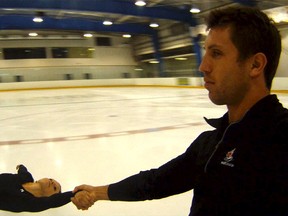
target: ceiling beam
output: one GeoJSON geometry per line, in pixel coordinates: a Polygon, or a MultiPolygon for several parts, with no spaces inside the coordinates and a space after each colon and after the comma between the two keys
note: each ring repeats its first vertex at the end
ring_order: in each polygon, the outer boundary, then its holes
{"type": "Polygon", "coordinates": [[[33,16],[9,15],[0,16],[0,30],[63,30],[80,31],[95,32],[93,31],[100,32],[108,32],[125,33],[136,34],[153,35],[155,30],[147,26],[136,24],[114,24],[110,26],[106,26],[102,24],[102,22],[93,21],[85,19],[80,19],[70,18],[60,19],[49,17],[45,17],[43,23],[37,23],[33,22],[33,16]]]}
{"type": "Polygon", "coordinates": [[[133,1],[106,0],[71,0],[67,1],[53,0],[1,0],[0,8],[7,9],[20,9],[43,10],[56,10],[79,11],[87,11],[117,14],[125,15],[129,15],[141,17],[147,17],[152,18],[165,19],[177,21],[188,23],[194,27],[197,23],[192,14],[188,10],[168,7],[140,7],[135,5],[133,1]]]}

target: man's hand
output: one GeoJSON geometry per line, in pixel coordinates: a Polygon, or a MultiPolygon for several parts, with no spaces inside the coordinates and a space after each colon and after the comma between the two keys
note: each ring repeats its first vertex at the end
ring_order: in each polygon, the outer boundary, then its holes
{"type": "Polygon", "coordinates": [[[108,200],[108,193],[107,195],[108,186],[94,187],[95,186],[85,185],[81,185],[74,188],[73,193],[75,193],[75,195],[71,200],[75,206],[79,209],[84,210],[86,210],[92,206],[96,201],[101,200],[108,200]]]}

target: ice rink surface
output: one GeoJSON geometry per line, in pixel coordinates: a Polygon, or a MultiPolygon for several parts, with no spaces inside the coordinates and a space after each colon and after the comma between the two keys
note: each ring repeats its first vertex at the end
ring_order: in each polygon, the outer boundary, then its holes
{"type": "MultiPolygon", "coordinates": [[[[213,129],[206,124],[203,117],[212,118],[221,117],[226,111],[226,106],[214,106],[209,100],[205,89],[189,88],[182,88],[115,87],[111,88],[83,88],[0,92],[0,120],[1,124],[0,137],[0,173],[6,172],[15,173],[16,164],[24,164],[33,175],[35,180],[45,177],[50,177],[59,181],[62,185],[62,191],[72,190],[76,186],[81,184],[102,185],[116,182],[140,171],[158,167],[164,163],[183,153],[190,144],[202,131],[213,129]]],[[[160,200],[140,202],[119,202],[101,201],[97,202],[87,211],[80,211],[71,203],[59,208],[33,214],[41,216],[136,216],[183,216],[188,215],[193,193],[191,191],[160,200]]],[[[278,94],[279,98],[285,107],[288,107],[288,94],[278,94]]],[[[0,211],[0,216],[11,216],[16,214],[0,211]]],[[[29,215],[33,213],[21,213],[21,215],[29,215]]]]}

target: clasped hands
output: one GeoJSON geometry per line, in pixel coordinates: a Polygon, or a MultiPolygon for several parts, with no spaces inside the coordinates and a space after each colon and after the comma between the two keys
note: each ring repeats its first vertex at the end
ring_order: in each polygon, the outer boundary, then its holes
{"type": "Polygon", "coordinates": [[[89,185],[81,185],[74,188],[73,192],[75,194],[73,198],[71,198],[72,203],[80,210],[87,210],[97,201],[95,192],[94,191],[94,187],[89,185]]]}
{"type": "Polygon", "coordinates": [[[73,198],[71,198],[72,203],[79,209],[84,210],[88,210],[96,201],[101,200],[109,200],[108,193],[108,186],[100,186],[96,187],[88,185],[81,185],[74,188],[73,192],[75,194],[73,198]]]}

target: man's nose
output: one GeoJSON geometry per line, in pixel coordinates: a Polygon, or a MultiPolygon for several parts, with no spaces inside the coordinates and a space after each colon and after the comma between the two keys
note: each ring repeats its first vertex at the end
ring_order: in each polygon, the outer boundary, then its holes
{"type": "Polygon", "coordinates": [[[208,62],[207,57],[204,55],[201,62],[199,67],[199,71],[203,73],[209,73],[211,65],[210,67],[210,64],[208,62]]]}

